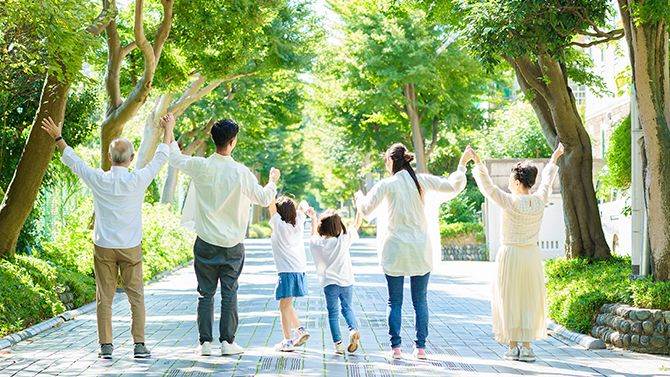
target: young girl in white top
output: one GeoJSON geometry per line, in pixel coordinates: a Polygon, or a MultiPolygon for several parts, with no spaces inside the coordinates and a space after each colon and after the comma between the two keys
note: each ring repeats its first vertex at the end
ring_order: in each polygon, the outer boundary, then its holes
{"type": "Polygon", "coordinates": [[[465,163],[471,157],[464,153],[457,170],[447,178],[434,176],[427,174],[416,174],[410,164],[414,157],[403,144],[399,143],[389,147],[384,157],[384,163],[392,176],[377,183],[366,196],[356,192],[356,203],[358,209],[368,221],[376,215],[372,214],[379,205],[385,206],[388,214],[388,233],[382,236],[381,255],[381,264],[386,277],[389,296],[388,324],[392,350],[389,356],[394,359],[400,358],[403,291],[404,277],[410,276],[412,300],[415,313],[415,327],[416,335],[414,356],[420,359],[426,359],[425,350],[428,326],[427,286],[433,266],[433,251],[426,212],[426,205],[440,205],[435,202],[426,203],[425,195],[439,193],[449,197],[454,197],[464,189],[466,184],[465,163]]]}
{"type": "Polygon", "coordinates": [[[349,343],[347,349],[351,354],[357,350],[360,334],[357,330],[356,318],[352,308],[354,278],[349,250],[352,244],[359,239],[357,231],[362,223],[362,214],[358,213],[355,222],[351,228],[347,229],[336,210],[326,210],[317,221],[316,212],[311,208],[307,214],[312,218],[312,236],[310,242],[310,248],[318,274],[320,286],[324,291],[327,305],[329,324],[336,354],[344,354],[344,346],[342,342],[339,323],[340,304],[342,314],[349,328],[349,343]]]}
{"type": "Polygon", "coordinates": [[[502,245],[496,255],[497,273],[493,281],[492,308],[492,328],[497,342],[510,344],[504,355],[507,359],[526,361],[534,361],[535,357],[529,342],[546,338],[546,292],[543,273],[541,251],[537,244],[538,236],[545,207],[557,170],[556,161],[563,153],[563,147],[560,142],[549,163],[543,169],[541,182],[536,193],[530,194],[530,190],[536,181],[537,167],[526,163],[518,163],[512,170],[509,181],[510,194],[502,190],[493,183],[486,168],[477,154],[472,151],[475,166],[473,174],[478,185],[483,194],[502,208],[502,245]],[[518,349],[518,342],[522,342],[522,350],[518,349]]]}
{"type": "Polygon", "coordinates": [[[302,201],[297,211],[295,201],[289,197],[281,196],[269,206],[271,217],[269,224],[273,231],[271,238],[272,251],[275,263],[279,276],[275,291],[275,297],[280,303],[280,312],[281,322],[284,338],[279,344],[275,345],[275,349],[279,351],[292,351],[298,346],[302,346],[309,337],[309,333],[301,326],[297,312],[292,305],[293,298],[306,296],[308,292],[306,273],[306,257],[303,238],[304,228],[306,217],[305,213],[309,207],[306,201],[302,201]],[[295,334],[291,338],[291,325],[295,330],[295,334]]]}

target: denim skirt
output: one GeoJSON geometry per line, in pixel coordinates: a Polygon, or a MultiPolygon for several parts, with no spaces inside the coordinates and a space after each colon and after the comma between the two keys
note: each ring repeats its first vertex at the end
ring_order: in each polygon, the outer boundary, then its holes
{"type": "Polygon", "coordinates": [[[308,288],[306,274],[297,272],[286,272],[282,273],[279,273],[277,284],[275,290],[275,298],[278,300],[291,297],[302,297],[308,295],[308,288]]]}

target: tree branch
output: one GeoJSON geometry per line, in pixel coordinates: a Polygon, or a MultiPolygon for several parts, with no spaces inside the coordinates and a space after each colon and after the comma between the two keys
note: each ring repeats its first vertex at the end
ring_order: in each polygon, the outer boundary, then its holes
{"type": "Polygon", "coordinates": [[[161,23],[157,29],[156,34],[154,40],[153,53],[157,62],[159,61],[162,51],[164,45],[168,38],[174,16],[173,11],[173,0],[161,0],[164,12],[163,19],[161,23]]]}
{"type": "Polygon", "coordinates": [[[428,150],[425,154],[426,159],[427,161],[434,150],[435,146],[436,146],[438,129],[437,127],[439,120],[437,116],[434,116],[433,123],[433,128],[432,139],[431,144],[428,150]]]}
{"type": "Polygon", "coordinates": [[[89,26],[86,31],[91,34],[97,36],[101,34],[109,25],[111,21],[115,19],[118,14],[118,8],[112,3],[104,2],[102,11],[96,18],[89,26]]]}
{"type": "Polygon", "coordinates": [[[530,61],[526,55],[519,57],[514,57],[504,56],[505,60],[507,60],[510,65],[518,67],[517,74],[521,73],[523,75],[524,79],[538,94],[542,95],[546,95],[545,84],[537,78],[543,76],[541,71],[539,67],[530,62],[530,61]]]}
{"type": "Polygon", "coordinates": [[[131,52],[136,48],[137,48],[137,43],[134,41],[122,47],[120,51],[121,60],[122,59],[123,59],[131,52]]]}

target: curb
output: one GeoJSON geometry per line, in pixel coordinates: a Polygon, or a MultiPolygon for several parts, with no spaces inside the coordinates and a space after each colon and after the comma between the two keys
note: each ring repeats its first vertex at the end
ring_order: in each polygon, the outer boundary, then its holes
{"type": "Polygon", "coordinates": [[[556,333],[562,337],[579,344],[589,350],[598,349],[605,349],[607,348],[605,344],[602,340],[597,339],[590,336],[574,332],[558,324],[551,320],[547,322],[548,329],[556,333]]]}
{"type": "MultiPolygon", "coordinates": [[[[52,318],[39,323],[16,333],[10,334],[0,339],[0,350],[10,347],[17,343],[34,336],[49,329],[56,327],[81,315],[95,311],[96,307],[96,302],[94,301],[79,308],[64,312],[52,318]]],[[[167,270],[155,276],[144,283],[145,286],[153,283],[175,272],[192,264],[194,260],[191,260],[178,265],[171,270],[167,270]]],[[[114,300],[119,297],[115,296],[114,300]]]]}

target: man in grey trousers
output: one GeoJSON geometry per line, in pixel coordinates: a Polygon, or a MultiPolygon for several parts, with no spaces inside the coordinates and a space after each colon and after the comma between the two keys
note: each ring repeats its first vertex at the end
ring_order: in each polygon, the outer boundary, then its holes
{"type": "MultiPolygon", "coordinates": [[[[214,321],[213,299],[219,280],[221,284],[221,315],[219,327],[222,355],[240,354],[245,350],[234,342],[238,321],[237,301],[238,279],[243,267],[245,254],[243,242],[248,222],[251,203],[268,207],[278,191],[276,184],[280,176],[279,170],[271,168],[269,182],[265,187],[259,185],[257,178],[247,167],[233,160],[231,154],[236,144],[239,127],[236,122],[230,119],[219,120],[212,128],[211,133],[217,152],[208,158],[192,157],[183,155],[173,137],[170,145],[169,164],[191,177],[195,196],[193,212],[197,238],[194,245],[194,266],[198,283],[198,295],[197,319],[201,355],[211,355],[212,330],[214,321]]],[[[174,116],[170,112],[160,121],[168,127],[174,126],[174,116]]]]}

